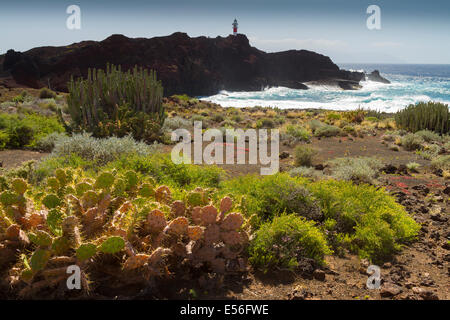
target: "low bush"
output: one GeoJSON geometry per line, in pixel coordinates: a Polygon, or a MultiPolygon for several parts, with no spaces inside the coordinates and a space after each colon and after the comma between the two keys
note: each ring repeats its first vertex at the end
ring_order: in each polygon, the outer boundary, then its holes
{"type": "Polygon", "coordinates": [[[260,129],[261,128],[274,128],[275,126],[275,124],[273,120],[269,118],[265,118],[257,120],[256,124],[256,128],[260,129]]]}
{"type": "Polygon", "coordinates": [[[421,165],[418,163],[414,162],[410,162],[406,164],[407,169],[411,171],[412,172],[418,172],[418,168],[419,169],[421,165]]]}
{"type": "Polygon", "coordinates": [[[43,152],[51,152],[54,148],[57,142],[61,140],[65,139],[68,137],[65,133],[53,132],[39,139],[36,143],[36,149],[43,152]]]}
{"type": "Polygon", "coordinates": [[[307,145],[300,145],[295,148],[294,153],[294,161],[296,166],[311,166],[313,157],[317,154],[317,151],[313,148],[307,145]]]}
{"type": "Polygon", "coordinates": [[[298,261],[306,257],[314,260],[319,264],[324,264],[324,256],[332,253],[327,244],[326,239],[314,222],[308,221],[294,214],[290,214],[274,218],[273,221],[264,223],[256,233],[254,238],[251,242],[249,248],[249,261],[253,266],[266,272],[275,269],[287,269],[294,270],[298,265],[298,261]]]}
{"type": "Polygon", "coordinates": [[[35,148],[38,141],[43,137],[54,132],[64,132],[64,128],[58,121],[56,117],[47,117],[35,114],[18,115],[16,114],[2,114],[0,116],[0,129],[3,133],[3,138],[4,148],[12,149],[25,148],[35,148]]]}
{"type": "Polygon", "coordinates": [[[332,160],[328,162],[331,168],[332,174],[333,177],[339,180],[349,180],[358,183],[374,183],[374,179],[378,176],[379,171],[383,165],[380,160],[375,158],[365,157],[358,157],[356,158],[351,157],[347,158],[337,158],[332,160]]]}
{"type": "Polygon", "coordinates": [[[109,162],[113,161],[125,156],[134,155],[148,156],[158,149],[158,145],[148,145],[142,142],[137,142],[130,136],[123,137],[121,138],[113,137],[101,139],[92,137],[89,133],[84,133],[82,134],[75,134],[71,137],[62,138],[55,141],[54,149],[51,156],[56,157],[68,157],[72,155],[76,155],[87,161],[91,161],[96,165],[104,165],[109,162]]]}
{"type": "Polygon", "coordinates": [[[310,135],[309,131],[305,128],[299,125],[290,125],[286,126],[286,134],[294,138],[299,141],[305,141],[305,142],[310,140],[310,135]]]}
{"type": "Polygon", "coordinates": [[[367,258],[375,262],[387,259],[403,247],[402,245],[416,238],[420,227],[401,205],[383,189],[364,184],[356,185],[349,181],[322,180],[309,184],[308,189],[317,200],[327,222],[329,243],[335,248],[345,247],[349,250],[356,252],[363,258],[367,258]]]}
{"type": "Polygon", "coordinates": [[[56,93],[49,89],[50,88],[42,88],[39,93],[39,98],[42,99],[55,99],[56,97],[56,93]]]}
{"type": "Polygon", "coordinates": [[[432,131],[428,130],[423,130],[416,132],[415,135],[422,137],[424,141],[429,142],[439,142],[441,141],[441,137],[436,133],[432,131]]]}
{"type": "Polygon", "coordinates": [[[170,118],[166,118],[163,125],[161,130],[166,133],[169,133],[177,129],[189,129],[193,128],[193,122],[189,120],[176,116],[177,117],[170,118]]]}
{"type": "Polygon", "coordinates": [[[321,218],[321,213],[307,189],[299,181],[300,178],[293,178],[285,173],[279,173],[274,175],[261,177],[253,175],[249,175],[228,180],[223,182],[222,191],[225,194],[232,194],[236,199],[241,200],[241,211],[248,216],[255,215],[254,219],[251,221],[254,227],[258,227],[261,222],[270,221],[275,217],[285,213],[295,213],[301,216],[319,221],[321,218]]]}
{"type": "Polygon", "coordinates": [[[341,130],[339,127],[332,125],[323,125],[325,126],[318,127],[314,132],[315,136],[320,137],[330,137],[337,136],[341,134],[341,130]]]}
{"type": "Polygon", "coordinates": [[[315,179],[323,177],[323,175],[322,171],[316,170],[312,167],[309,167],[302,166],[291,169],[288,173],[292,177],[300,177],[313,178],[315,179]]]}
{"type": "Polygon", "coordinates": [[[433,169],[439,169],[449,171],[450,169],[450,155],[441,155],[439,156],[438,156],[432,160],[431,165],[433,169]]]}
{"type": "Polygon", "coordinates": [[[421,136],[414,134],[411,133],[406,135],[401,138],[401,144],[406,150],[411,151],[417,150],[421,148],[424,143],[424,139],[421,136]]]}
{"type": "Polygon", "coordinates": [[[414,105],[412,104],[396,113],[395,120],[398,127],[414,133],[415,132],[423,130],[429,130],[440,134],[444,134],[450,132],[450,113],[448,105],[442,103],[429,101],[431,102],[420,102],[414,105]]]}

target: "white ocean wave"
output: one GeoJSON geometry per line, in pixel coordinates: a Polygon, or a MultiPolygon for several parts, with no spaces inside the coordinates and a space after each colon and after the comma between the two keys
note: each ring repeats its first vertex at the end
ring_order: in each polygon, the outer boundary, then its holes
{"type": "Polygon", "coordinates": [[[222,91],[213,96],[201,98],[204,100],[213,102],[226,107],[246,107],[257,106],[287,108],[318,108],[338,110],[351,110],[359,107],[390,112],[395,112],[410,104],[416,103],[420,101],[439,101],[450,105],[450,78],[439,78],[433,81],[426,77],[395,75],[390,75],[391,85],[372,81],[362,81],[360,90],[346,91],[332,86],[320,85],[310,86],[310,90],[291,89],[284,87],[275,87],[267,88],[261,91],[237,92],[222,91]]]}

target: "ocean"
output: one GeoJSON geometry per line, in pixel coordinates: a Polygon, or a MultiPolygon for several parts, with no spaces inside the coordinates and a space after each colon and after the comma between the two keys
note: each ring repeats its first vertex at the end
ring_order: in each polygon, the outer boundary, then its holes
{"type": "Polygon", "coordinates": [[[354,91],[345,91],[324,86],[316,86],[306,90],[291,89],[283,87],[272,87],[262,91],[246,92],[233,92],[223,91],[213,96],[200,98],[217,103],[225,107],[265,106],[283,108],[319,108],[335,110],[351,110],[359,107],[367,109],[389,112],[395,112],[411,104],[421,101],[433,101],[442,102],[450,105],[450,65],[398,64],[338,64],[341,69],[371,72],[376,69],[380,71],[381,75],[391,81],[391,84],[385,84],[369,81],[361,81],[362,89],[354,91]]]}

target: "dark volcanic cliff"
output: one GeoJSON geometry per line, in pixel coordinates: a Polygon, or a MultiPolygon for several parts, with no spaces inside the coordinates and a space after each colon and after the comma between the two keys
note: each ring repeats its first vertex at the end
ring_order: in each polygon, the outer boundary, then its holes
{"type": "Polygon", "coordinates": [[[186,33],[175,33],[169,36],[150,38],[128,38],[122,35],[113,35],[101,42],[89,41],[82,42],[63,47],[38,47],[22,53],[9,50],[3,58],[3,75],[12,76],[17,83],[36,88],[50,85],[53,90],[65,91],[67,82],[72,74],[75,77],[86,76],[88,68],[105,68],[107,62],[121,66],[125,70],[136,65],[156,70],[163,83],[165,95],[185,93],[192,96],[212,95],[221,90],[242,91],[257,90],[269,86],[283,86],[293,88],[308,88],[302,83],[312,81],[333,81],[345,89],[354,89],[364,77],[363,73],[341,70],[328,57],[305,50],[293,50],[275,53],[266,53],[250,46],[246,35],[211,38],[204,37],[190,38],[186,33]]]}

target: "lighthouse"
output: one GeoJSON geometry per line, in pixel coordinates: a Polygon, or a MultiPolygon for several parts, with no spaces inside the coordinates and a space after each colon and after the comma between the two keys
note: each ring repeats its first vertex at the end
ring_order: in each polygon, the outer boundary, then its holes
{"type": "Polygon", "coordinates": [[[235,36],[237,35],[238,23],[236,19],[234,19],[234,21],[232,25],[233,27],[233,35],[235,36]]]}

